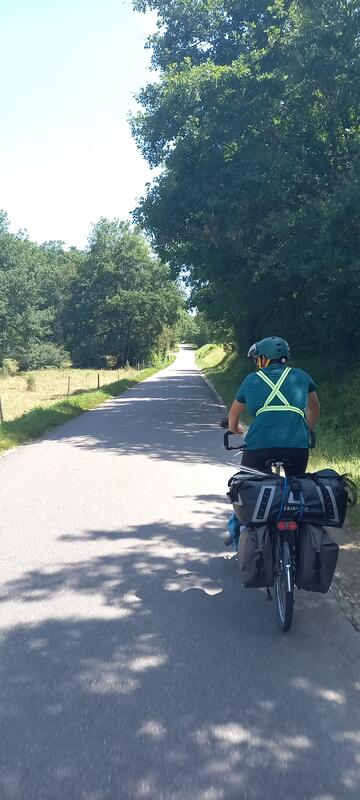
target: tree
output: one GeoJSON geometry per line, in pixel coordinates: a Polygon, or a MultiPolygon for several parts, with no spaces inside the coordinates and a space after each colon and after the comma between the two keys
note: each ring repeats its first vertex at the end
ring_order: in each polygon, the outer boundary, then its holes
{"type": "Polygon", "coordinates": [[[0,236],[1,236],[8,232],[9,224],[8,216],[5,210],[0,209],[0,236]]]}
{"type": "Polygon", "coordinates": [[[89,238],[89,246],[84,260],[79,266],[70,288],[68,305],[64,318],[67,342],[76,365],[100,365],[108,355],[116,356],[119,365],[147,360],[164,326],[172,326],[176,321],[181,298],[180,292],[170,280],[168,268],[152,255],[149,246],[138,229],[132,229],[128,223],[103,218],[95,225],[89,238]]]}
{"type": "Polygon", "coordinates": [[[159,29],[152,41],[154,66],[160,70],[160,79],[140,92],[141,111],[133,120],[134,135],[149,163],[163,168],[137,210],[136,219],[145,228],[160,256],[169,262],[174,274],[188,268],[195,305],[233,332],[240,346],[273,330],[311,346],[315,336],[328,346],[344,351],[359,334],[355,316],[360,301],[359,260],[359,235],[356,210],[359,165],[360,61],[359,16],[356,0],[342,0],[251,2],[180,0],[173,2],[136,2],[138,8],[151,7],[159,12],[159,29]],[[331,321],[339,309],[337,331],[331,321]]]}
{"type": "Polygon", "coordinates": [[[75,248],[65,253],[62,243],[54,242],[38,245],[30,241],[24,233],[12,234],[8,231],[7,215],[1,213],[0,218],[0,362],[7,356],[17,359],[23,367],[31,368],[39,364],[43,366],[59,364],[64,357],[61,319],[68,285],[81,255],[75,248]]]}
{"type": "Polygon", "coordinates": [[[50,334],[53,311],[41,296],[41,283],[47,268],[38,247],[24,238],[7,233],[3,233],[0,238],[0,359],[8,356],[16,358],[24,349],[30,340],[45,338],[50,334]]]}

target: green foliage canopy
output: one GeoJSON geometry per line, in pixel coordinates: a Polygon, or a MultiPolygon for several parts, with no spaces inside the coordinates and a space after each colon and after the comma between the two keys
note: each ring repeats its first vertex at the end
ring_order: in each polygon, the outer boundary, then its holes
{"type": "Polygon", "coordinates": [[[107,355],[113,364],[133,363],[150,360],[153,351],[165,353],[174,338],[173,330],[183,298],[177,286],[170,280],[168,268],[155,257],[141,232],[118,220],[111,221],[103,219],[93,228],[86,253],[72,248],[65,251],[61,242],[48,242],[38,245],[30,241],[24,233],[9,234],[6,214],[0,216],[0,364],[6,359],[16,359],[22,369],[35,369],[48,366],[59,366],[69,358],[68,350],[77,365],[107,366],[107,355]]]}
{"type": "Polygon", "coordinates": [[[89,239],[89,248],[70,286],[69,299],[65,320],[68,345],[76,365],[97,365],[108,355],[116,356],[119,365],[130,364],[148,360],[157,340],[165,326],[174,326],[182,299],[179,289],[170,279],[168,268],[152,255],[149,246],[139,230],[133,230],[128,223],[103,218],[94,227],[89,239]]]}
{"type": "Polygon", "coordinates": [[[133,120],[134,135],[148,163],[162,168],[135,215],[148,232],[161,257],[170,263],[175,274],[185,268],[189,271],[194,303],[227,329],[232,328],[239,345],[275,331],[310,349],[316,339],[319,348],[336,350],[340,354],[360,345],[360,333],[357,318],[360,301],[360,225],[358,220],[360,164],[360,14],[356,0],[276,0],[272,3],[222,0],[177,0],[170,2],[135,2],[137,9],[154,8],[160,17],[158,31],[152,39],[153,63],[160,72],[160,79],[144,88],[139,96],[142,109],[133,120]]]}
{"type": "Polygon", "coordinates": [[[60,243],[46,243],[40,246],[32,242],[21,232],[17,235],[9,233],[7,225],[2,226],[0,217],[0,362],[7,357],[17,358],[22,366],[32,367],[28,357],[31,351],[38,349],[40,342],[48,342],[53,356],[57,359],[63,334],[61,319],[67,276],[72,273],[74,262],[74,254],[64,252],[60,243]]]}

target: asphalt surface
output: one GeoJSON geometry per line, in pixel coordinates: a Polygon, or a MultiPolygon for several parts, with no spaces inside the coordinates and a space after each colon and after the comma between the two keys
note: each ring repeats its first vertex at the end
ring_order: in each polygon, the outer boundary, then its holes
{"type": "Polygon", "coordinates": [[[263,591],[241,589],[235,558],[229,558],[221,542],[230,508],[224,500],[226,482],[233,470],[227,463],[217,422],[222,410],[196,368],[192,352],[184,348],[173,366],[119,397],[0,459],[1,588],[0,593],[1,654],[0,690],[1,740],[0,799],[5,800],[230,800],[360,800],[360,637],[343,616],[331,594],[325,597],[298,595],[292,632],[284,636],[277,627],[274,607],[263,591]]]}

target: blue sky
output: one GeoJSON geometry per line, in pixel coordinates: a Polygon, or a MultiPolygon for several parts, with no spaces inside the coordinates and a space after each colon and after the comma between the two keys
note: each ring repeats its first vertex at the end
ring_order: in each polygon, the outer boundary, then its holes
{"type": "Polygon", "coordinates": [[[26,229],[31,239],[38,241],[56,239],[81,247],[85,244],[91,225],[102,216],[127,218],[151,174],[132,139],[127,118],[129,110],[136,107],[132,95],[153,76],[149,71],[149,52],[144,50],[145,37],[155,28],[154,16],[134,13],[130,0],[0,0],[0,65],[1,83],[0,168],[0,207],[8,212],[12,230],[26,229]]]}

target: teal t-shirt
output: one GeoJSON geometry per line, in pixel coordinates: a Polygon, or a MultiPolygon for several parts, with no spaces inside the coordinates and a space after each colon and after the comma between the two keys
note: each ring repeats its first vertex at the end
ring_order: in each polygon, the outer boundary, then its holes
{"type": "MultiPolygon", "coordinates": [[[[271,412],[263,413],[256,417],[257,411],[264,406],[265,402],[270,395],[271,389],[255,371],[246,377],[237,392],[236,401],[246,404],[247,411],[255,418],[245,437],[246,444],[248,450],[277,447],[307,448],[309,444],[309,434],[306,420],[300,414],[291,411],[271,412]]],[[[290,404],[306,412],[308,394],[316,390],[316,386],[311,376],[301,369],[292,368],[279,390],[290,404]]],[[[261,370],[275,385],[286,367],[282,364],[272,364],[261,370]]],[[[270,405],[282,405],[278,398],[274,398],[270,405]]]]}

